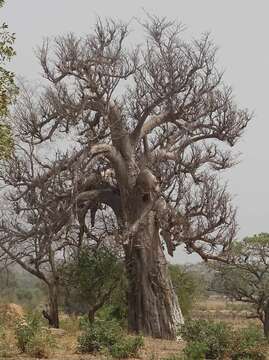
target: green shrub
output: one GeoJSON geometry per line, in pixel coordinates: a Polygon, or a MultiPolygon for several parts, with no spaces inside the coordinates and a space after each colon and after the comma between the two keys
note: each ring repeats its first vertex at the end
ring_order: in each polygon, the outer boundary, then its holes
{"type": "Polygon", "coordinates": [[[221,322],[214,322],[206,320],[189,321],[181,328],[180,333],[182,337],[187,343],[187,344],[184,350],[184,359],[190,360],[215,359],[222,359],[228,357],[234,360],[245,360],[249,359],[256,360],[261,360],[265,359],[263,352],[265,341],[262,330],[252,325],[246,328],[235,330],[225,323],[221,322]]]}
{"type": "Polygon", "coordinates": [[[137,354],[144,344],[144,340],[142,336],[138,336],[133,337],[129,336],[126,336],[114,343],[109,350],[112,357],[114,358],[121,359],[125,359],[131,357],[136,357],[137,354]]]}
{"type": "Polygon", "coordinates": [[[116,343],[118,339],[122,338],[122,330],[117,322],[113,321],[107,321],[97,320],[93,323],[88,322],[84,318],[81,323],[81,327],[83,331],[82,335],[79,336],[78,341],[78,348],[79,352],[84,353],[89,353],[99,351],[104,347],[108,347],[116,343]]]}
{"type": "Polygon", "coordinates": [[[91,353],[100,351],[104,351],[108,354],[115,358],[127,358],[131,356],[135,356],[140,348],[143,346],[143,336],[138,336],[134,337],[132,336],[127,336],[123,331],[119,324],[113,320],[109,321],[97,320],[93,323],[88,322],[84,318],[81,322],[81,326],[83,331],[81,335],[78,338],[78,351],[82,353],[91,353]]]}
{"type": "Polygon", "coordinates": [[[30,339],[27,343],[25,352],[29,355],[36,358],[48,358],[51,354],[56,345],[55,341],[51,334],[47,331],[46,330],[42,330],[32,336],[30,339]]]}
{"type": "Polygon", "coordinates": [[[17,345],[19,349],[23,352],[27,351],[26,350],[26,346],[27,344],[35,334],[39,331],[41,327],[40,318],[35,314],[31,314],[26,317],[26,318],[18,320],[16,324],[15,330],[15,334],[17,341],[17,345]]]}
{"type": "Polygon", "coordinates": [[[42,327],[43,321],[39,313],[32,313],[27,315],[27,317],[23,319],[18,321],[15,328],[15,334],[17,341],[17,345],[20,350],[34,357],[48,357],[55,346],[55,342],[52,336],[48,330],[42,327]]]}
{"type": "Polygon", "coordinates": [[[82,330],[86,330],[90,325],[89,320],[87,315],[82,315],[84,316],[80,316],[79,319],[79,329],[82,330]]]}
{"type": "Polygon", "coordinates": [[[206,281],[204,277],[200,272],[190,270],[187,266],[174,265],[170,264],[169,267],[169,272],[175,292],[178,298],[179,303],[184,317],[188,317],[190,314],[194,304],[198,300],[205,296],[206,292],[206,281]]]}
{"type": "Polygon", "coordinates": [[[234,331],[233,338],[233,343],[231,351],[232,353],[231,358],[234,360],[247,360],[245,359],[254,360],[262,360],[267,358],[263,353],[263,349],[266,345],[266,341],[262,329],[253,325],[251,325],[246,328],[234,331]]]}
{"type": "Polygon", "coordinates": [[[243,351],[255,347],[260,344],[264,343],[265,341],[264,335],[262,329],[254,325],[251,325],[246,328],[243,328],[237,331],[236,334],[235,339],[239,338],[237,342],[240,346],[240,350],[243,351]]]}
{"type": "Polygon", "coordinates": [[[194,341],[189,343],[188,343],[184,350],[184,355],[183,359],[190,360],[204,360],[209,352],[208,346],[204,343],[202,342],[194,341]]]}
{"type": "Polygon", "coordinates": [[[266,360],[266,356],[260,352],[255,350],[253,351],[247,351],[235,354],[234,353],[231,357],[232,360],[266,360]]]}
{"type": "Polygon", "coordinates": [[[181,328],[180,333],[183,339],[189,343],[194,343],[192,351],[198,346],[194,345],[198,343],[205,349],[205,356],[210,359],[216,359],[221,358],[222,354],[229,350],[231,346],[231,339],[230,335],[232,330],[227,324],[220,322],[213,322],[205,320],[199,320],[195,321],[189,321],[181,328]]]}

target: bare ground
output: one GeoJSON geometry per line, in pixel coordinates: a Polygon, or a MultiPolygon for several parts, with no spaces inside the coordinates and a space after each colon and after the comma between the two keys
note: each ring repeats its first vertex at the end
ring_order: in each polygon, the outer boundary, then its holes
{"type": "MultiPolygon", "coordinates": [[[[236,327],[242,327],[246,326],[251,322],[259,324],[259,322],[255,320],[250,320],[245,317],[249,313],[249,309],[243,304],[232,302],[219,298],[210,298],[210,299],[197,303],[193,312],[193,317],[195,318],[226,321],[236,327]]],[[[78,330],[72,327],[72,321],[70,326],[65,330],[65,334],[62,336],[55,334],[55,338],[57,339],[57,348],[54,354],[50,358],[50,360],[105,360],[106,356],[95,355],[82,355],[76,353],[78,330]]],[[[138,358],[132,358],[132,360],[138,359],[143,360],[161,360],[175,354],[179,354],[184,348],[184,341],[171,341],[148,338],[145,338],[145,345],[138,358]]],[[[34,360],[14,350],[13,355],[7,359],[14,360],[34,360]]],[[[11,342],[15,344],[15,340],[11,337],[11,342]]],[[[5,360],[8,358],[0,358],[0,360],[5,360]]]]}

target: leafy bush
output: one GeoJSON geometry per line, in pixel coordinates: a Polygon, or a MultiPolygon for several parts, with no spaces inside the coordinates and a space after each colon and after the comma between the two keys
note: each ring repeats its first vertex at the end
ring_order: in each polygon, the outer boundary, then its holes
{"type": "Polygon", "coordinates": [[[256,350],[252,351],[247,351],[239,353],[232,355],[231,359],[234,360],[266,360],[266,356],[259,351],[255,351],[256,350]]]}
{"type": "Polygon", "coordinates": [[[61,268],[61,280],[63,284],[62,293],[64,308],[68,313],[82,314],[87,312],[91,309],[96,309],[92,314],[94,318],[97,310],[101,309],[104,305],[108,305],[111,301],[113,297],[122,292],[123,284],[125,280],[123,264],[114,253],[105,248],[100,248],[96,251],[86,247],[81,250],[79,258],[71,260],[61,268]]]}
{"type": "Polygon", "coordinates": [[[209,350],[207,345],[204,343],[202,342],[195,341],[188,343],[184,350],[184,355],[183,359],[190,360],[202,360],[206,358],[206,354],[208,354],[209,350]]]}
{"type": "Polygon", "coordinates": [[[239,337],[240,349],[243,350],[251,348],[257,346],[257,345],[265,342],[265,337],[264,339],[263,331],[258,327],[254,325],[250,325],[249,327],[241,329],[238,335],[239,337]]]}
{"type": "Polygon", "coordinates": [[[173,286],[177,296],[182,312],[185,317],[188,317],[192,309],[195,302],[205,295],[206,291],[206,281],[204,277],[199,273],[195,271],[192,271],[187,267],[176,265],[169,264],[169,271],[173,286]]]}
{"type": "Polygon", "coordinates": [[[232,356],[231,356],[233,360],[247,360],[245,359],[254,360],[261,360],[266,359],[262,349],[266,345],[266,341],[264,337],[262,329],[254,325],[250,325],[249,327],[234,331],[233,338],[232,352],[232,356]]]}
{"type": "Polygon", "coordinates": [[[221,322],[213,322],[205,320],[189,321],[181,328],[180,333],[182,337],[187,343],[187,344],[184,350],[184,358],[189,360],[212,359],[222,359],[226,356],[234,360],[243,360],[252,359],[261,360],[265,359],[262,350],[265,340],[261,330],[256,327],[252,326],[243,329],[233,330],[228,324],[221,322]]]}
{"type": "Polygon", "coordinates": [[[43,323],[39,313],[33,313],[28,315],[25,319],[19,320],[16,325],[15,331],[15,335],[17,340],[17,345],[20,350],[32,356],[37,357],[48,357],[51,351],[55,346],[55,342],[52,336],[46,328],[42,327],[43,323]]]}
{"type": "Polygon", "coordinates": [[[53,349],[56,345],[55,341],[51,334],[47,331],[46,330],[42,330],[32,336],[30,339],[27,343],[26,346],[26,350],[25,352],[31,356],[37,358],[48,358],[51,354],[53,349]]]}
{"type": "MultiPolygon", "coordinates": [[[[230,335],[232,331],[230,327],[226,324],[221,322],[212,322],[205,320],[189,321],[182,327],[180,332],[183,339],[189,343],[198,343],[205,349],[205,354],[207,358],[212,359],[217,359],[228,350],[231,346],[231,339],[230,335]]],[[[189,344],[186,351],[190,351],[188,349],[189,344]]]]}
{"type": "Polygon", "coordinates": [[[113,321],[108,321],[96,320],[93,324],[84,319],[81,325],[82,329],[84,330],[82,335],[79,336],[78,341],[79,345],[78,348],[79,352],[84,353],[89,353],[99,351],[104,347],[108,347],[116,343],[118,339],[120,339],[122,335],[122,330],[117,322],[113,321]]]}
{"type": "Polygon", "coordinates": [[[135,357],[140,349],[144,344],[144,340],[142,336],[141,335],[139,336],[134,337],[128,336],[126,336],[119,340],[111,346],[110,351],[111,356],[114,358],[121,359],[125,359],[131,357],[135,357]]]}
{"type": "Polygon", "coordinates": [[[36,333],[40,330],[41,326],[40,317],[35,314],[31,314],[26,317],[26,318],[18,320],[18,321],[15,328],[15,334],[17,341],[17,345],[19,349],[23,352],[27,351],[26,350],[26,346],[27,344],[36,333]]]}
{"type": "Polygon", "coordinates": [[[78,338],[78,351],[82,353],[89,353],[101,351],[105,351],[115,358],[125,358],[136,355],[138,351],[143,345],[143,338],[140,336],[133,337],[125,335],[122,329],[118,323],[114,320],[108,321],[97,320],[93,323],[89,322],[82,318],[81,325],[83,332],[78,338]]]}

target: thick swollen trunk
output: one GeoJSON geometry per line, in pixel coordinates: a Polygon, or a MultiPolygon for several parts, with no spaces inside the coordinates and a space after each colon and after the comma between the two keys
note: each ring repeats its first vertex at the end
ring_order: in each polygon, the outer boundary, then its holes
{"type": "Polygon", "coordinates": [[[54,328],[59,328],[59,320],[58,301],[58,288],[57,284],[53,284],[55,283],[49,285],[49,325],[54,328]]]}
{"type": "Polygon", "coordinates": [[[159,338],[174,339],[176,336],[177,329],[183,322],[183,317],[179,305],[178,300],[173,288],[168,271],[167,264],[160,241],[159,232],[154,219],[154,214],[150,213],[140,226],[138,230],[126,249],[126,260],[127,274],[129,282],[128,301],[128,323],[130,331],[139,332],[154,337],[159,338]]]}

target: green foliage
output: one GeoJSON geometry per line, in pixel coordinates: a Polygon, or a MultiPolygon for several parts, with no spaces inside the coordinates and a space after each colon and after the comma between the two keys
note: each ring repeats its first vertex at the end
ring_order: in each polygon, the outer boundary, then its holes
{"type": "Polygon", "coordinates": [[[190,360],[202,360],[206,359],[206,354],[210,353],[209,352],[208,345],[202,342],[194,341],[189,343],[188,344],[185,348],[184,351],[183,359],[190,360]]]}
{"type": "Polygon", "coordinates": [[[99,351],[104,347],[109,347],[116,343],[122,336],[122,330],[119,325],[116,321],[108,321],[96,320],[93,324],[85,320],[81,325],[83,330],[83,334],[79,336],[78,341],[79,345],[78,348],[79,352],[84,353],[89,353],[99,351]]]}
{"type": "Polygon", "coordinates": [[[31,313],[26,316],[26,318],[19,321],[18,322],[15,329],[15,334],[17,341],[17,345],[20,350],[33,357],[40,358],[45,358],[49,357],[49,356],[56,345],[55,340],[49,331],[49,330],[44,327],[44,323],[42,318],[39,313],[31,313]]]}
{"type": "Polygon", "coordinates": [[[238,353],[232,356],[231,359],[234,360],[266,360],[266,356],[260,352],[258,351],[245,351],[247,352],[238,353]]]}
{"type": "Polygon", "coordinates": [[[122,327],[126,327],[127,323],[127,309],[126,294],[124,293],[121,298],[119,297],[114,293],[109,300],[108,303],[98,310],[96,316],[100,319],[107,321],[114,320],[118,322],[119,322],[122,327]]]}
{"type": "MultiPolygon", "coordinates": [[[[13,48],[14,43],[15,39],[15,35],[13,33],[9,33],[7,24],[3,23],[0,27],[0,116],[3,116],[7,114],[8,105],[10,104],[13,97],[17,90],[14,81],[14,74],[10,71],[5,68],[6,65],[11,59],[15,54],[15,50],[13,48]]],[[[3,5],[3,1],[0,5],[1,6],[3,5]]]]}
{"type": "Polygon", "coordinates": [[[254,325],[251,325],[246,328],[241,329],[233,332],[233,337],[231,349],[232,354],[231,357],[234,360],[241,360],[245,359],[262,360],[266,358],[263,352],[263,348],[266,347],[267,343],[264,337],[262,330],[258,327],[254,325]]]}
{"type": "Polygon", "coordinates": [[[250,326],[246,328],[234,330],[228,324],[221,322],[213,322],[205,320],[189,321],[181,329],[180,334],[187,344],[184,350],[184,358],[189,360],[216,359],[223,359],[228,356],[229,358],[236,359],[265,359],[262,349],[265,344],[265,339],[260,329],[254,326],[250,326]]]}
{"type": "Polygon", "coordinates": [[[27,351],[26,350],[26,347],[29,342],[36,334],[41,333],[43,323],[41,317],[39,313],[33,312],[35,313],[29,313],[24,319],[20,319],[17,323],[15,329],[15,334],[17,341],[17,345],[19,349],[23,352],[27,351]]]}
{"type": "Polygon", "coordinates": [[[25,352],[29,355],[36,358],[48,358],[51,354],[53,350],[56,346],[56,344],[55,340],[49,332],[45,330],[41,330],[33,335],[29,340],[26,345],[26,347],[25,352]]]}
{"type": "Polygon", "coordinates": [[[121,359],[125,359],[131,357],[136,357],[137,354],[140,349],[144,344],[144,340],[142,336],[138,336],[133,337],[129,336],[126,336],[120,339],[112,345],[110,349],[110,353],[113,358],[121,359]]]}
{"type": "MultiPolygon", "coordinates": [[[[0,117],[6,116],[8,112],[8,108],[15,96],[17,92],[17,88],[14,81],[14,73],[6,69],[6,65],[12,58],[15,54],[13,47],[15,39],[15,34],[8,32],[8,25],[4,22],[0,27],[0,117]]],[[[13,146],[13,142],[10,127],[4,123],[0,123],[0,158],[5,158],[9,156],[11,152],[13,146]]],[[[5,2],[2,0],[0,3],[1,8],[5,2]]]]}
{"type": "Polygon", "coordinates": [[[183,339],[188,342],[189,346],[196,346],[191,343],[198,343],[203,344],[203,348],[206,350],[205,354],[207,358],[214,359],[219,359],[230,347],[231,340],[230,336],[231,332],[231,328],[224,323],[220,322],[212,322],[205,320],[199,320],[195,321],[190,321],[185,324],[181,329],[180,333],[183,339]]]}
{"type": "Polygon", "coordinates": [[[124,311],[122,306],[123,298],[121,289],[125,280],[123,265],[119,261],[116,256],[107,249],[104,248],[97,251],[93,251],[89,249],[84,249],[80,254],[79,258],[65,265],[61,270],[61,281],[63,285],[64,308],[67,312],[84,313],[91,309],[96,309],[96,311],[106,305],[110,305],[106,315],[111,318],[123,316],[124,311]],[[114,299],[114,305],[111,304],[112,299],[114,299]]]}
{"type": "Polygon", "coordinates": [[[169,270],[174,289],[178,297],[179,303],[181,307],[182,312],[185,317],[189,315],[195,302],[200,298],[205,295],[205,287],[204,289],[205,279],[196,272],[192,271],[185,267],[178,265],[169,265],[169,270]]]}
{"type": "Polygon", "coordinates": [[[83,332],[78,338],[78,351],[82,353],[91,353],[100,351],[104,351],[111,355],[112,357],[117,358],[127,358],[131,356],[135,356],[139,350],[144,344],[142,336],[127,336],[123,331],[119,324],[115,320],[109,321],[97,320],[93,323],[88,322],[84,319],[81,325],[83,332]]]}
{"type": "Polygon", "coordinates": [[[266,312],[268,315],[269,287],[269,265],[268,261],[269,249],[269,234],[265,233],[246,238],[241,241],[234,242],[230,251],[230,256],[233,261],[229,264],[219,264],[215,265],[217,271],[212,286],[216,291],[224,294],[237,301],[243,300],[245,303],[249,303],[259,319],[263,322],[266,317],[266,312]]]}
{"type": "MultiPolygon", "coordinates": [[[[5,124],[0,124],[0,157],[2,158],[6,158],[9,156],[10,156],[13,146],[13,141],[11,132],[10,127],[5,124]]],[[[0,109],[1,107],[1,99],[0,101],[0,109]]],[[[1,97],[1,93],[0,95],[1,97]]]]}
{"type": "Polygon", "coordinates": [[[238,341],[236,342],[240,344],[240,350],[243,351],[248,350],[246,349],[252,348],[258,345],[259,344],[265,343],[264,335],[263,334],[262,330],[258,327],[254,325],[251,325],[246,328],[241,329],[237,336],[239,337],[238,341]]]}

